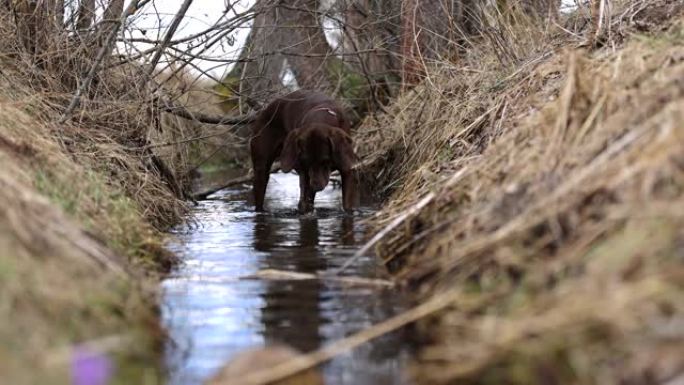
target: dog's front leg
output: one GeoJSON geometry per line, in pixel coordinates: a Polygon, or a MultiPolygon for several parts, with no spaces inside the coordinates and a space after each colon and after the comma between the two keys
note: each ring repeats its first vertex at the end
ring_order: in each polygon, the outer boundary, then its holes
{"type": "Polygon", "coordinates": [[[356,198],[357,193],[356,188],[355,178],[353,173],[350,169],[350,171],[340,172],[341,176],[342,183],[342,187],[343,209],[348,212],[352,211],[355,204],[356,198]]]}
{"type": "Polygon", "coordinates": [[[298,209],[300,213],[307,213],[313,211],[314,205],[315,192],[311,188],[309,180],[308,172],[303,171],[299,172],[300,192],[300,197],[298,205],[298,209]]]}

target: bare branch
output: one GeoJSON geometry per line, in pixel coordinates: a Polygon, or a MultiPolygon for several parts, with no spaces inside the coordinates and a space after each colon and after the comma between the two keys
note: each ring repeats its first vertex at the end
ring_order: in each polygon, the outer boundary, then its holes
{"type": "Polygon", "coordinates": [[[208,124],[221,125],[245,125],[255,120],[257,114],[249,114],[241,116],[225,116],[213,115],[200,112],[192,112],[183,106],[179,105],[165,99],[161,108],[164,111],[186,119],[208,124]]]}
{"type": "Polygon", "coordinates": [[[172,38],[193,1],[194,0],[185,0],[173,20],[167,31],[161,44],[158,45],[155,53],[151,61],[150,66],[148,73],[150,76],[153,74],[156,67],[163,52],[168,46],[172,38]]]}
{"type": "Polygon", "coordinates": [[[111,52],[115,38],[120,28],[130,16],[136,12],[139,4],[139,0],[132,0],[127,7],[120,19],[112,29],[106,39],[88,73],[77,90],[69,105],[60,119],[58,123],[64,123],[69,119],[74,110],[80,103],[81,97],[84,91],[88,89],[97,71],[108,52],[111,52]]]}

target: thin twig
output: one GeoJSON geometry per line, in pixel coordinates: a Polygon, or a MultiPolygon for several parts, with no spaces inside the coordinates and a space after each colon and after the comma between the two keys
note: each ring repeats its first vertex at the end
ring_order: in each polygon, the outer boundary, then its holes
{"type": "Polygon", "coordinates": [[[194,0],[185,0],[181,6],[181,7],[175,16],[164,37],[162,42],[157,46],[148,71],[148,75],[150,76],[153,74],[156,67],[162,55],[164,50],[168,47],[170,43],[172,38],[193,1],[194,0]]]}
{"type": "Polygon", "coordinates": [[[239,116],[224,116],[208,114],[200,112],[193,112],[188,110],[185,106],[174,103],[168,100],[163,100],[161,108],[164,111],[186,119],[196,121],[201,123],[219,125],[245,125],[250,123],[256,119],[256,113],[239,116]]]}
{"type": "Polygon", "coordinates": [[[232,131],[228,131],[221,132],[188,138],[176,141],[172,141],[160,143],[148,144],[142,146],[134,147],[126,147],[127,150],[135,151],[136,150],[144,150],[163,147],[177,146],[207,139],[225,135],[234,134],[232,131]]]}
{"type": "Polygon", "coordinates": [[[138,7],[139,0],[134,0],[128,5],[120,19],[111,30],[105,42],[98,53],[95,61],[91,67],[87,75],[83,80],[80,86],[77,90],[70,103],[65,111],[59,121],[60,124],[65,123],[70,117],[74,110],[80,103],[81,97],[84,91],[88,89],[97,71],[108,52],[112,52],[112,46],[121,27],[125,22],[127,18],[134,14],[138,7]]]}

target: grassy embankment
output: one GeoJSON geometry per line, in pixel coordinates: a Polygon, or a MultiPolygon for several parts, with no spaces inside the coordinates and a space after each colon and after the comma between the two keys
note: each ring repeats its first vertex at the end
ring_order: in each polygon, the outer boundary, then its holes
{"type": "Polygon", "coordinates": [[[566,29],[530,24],[493,23],[492,38],[479,41],[457,62],[433,66],[422,84],[404,95],[378,123],[369,122],[358,132],[361,153],[379,159],[371,173],[389,195],[388,205],[374,220],[378,231],[400,215],[411,214],[382,240],[376,250],[401,282],[416,289],[421,302],[440,297],[445,306],[417,324],[424,342],[413,369],[420,383],[538,384],[676,383],[684,374],[684,231],[684,5],[678,1],[630,1],[612,1],[612,11],[603,22],[594,48],[590,23],[582,23],[582,14],[562,23],[566,29]]]}
{"type": "MultiPolygon", "coordinates": [[[[76,80],[90,66],[88,48],[65,36],[52,36],[50,49],[32,57],[22,48],[11,16],[3,10],[0,16],[0,131],[0,315],[0,370],[3,384],[70,384],[70,366],[77,354],[85,350],[107,354],[113,360],[115,384],[157,384],[160,379],[159,351],[162,333],[158,328],[156,309],[156,275],[172,263],[172,258],[162,247],[162,231],[181,219],[188,207],[178,196],[188,182],[187,173],[192,159],[197,157],[198,144],[192,141],[178,145],[166,145],[207,133],[206,128],[160,112],[151,100],[140,74],[145,72],[134,66],[122,66],[100,72],[72,120],[64,124],[56,124],[74,92],[76,80]]],[[[211,107],[202,102],[204,112],[211,107]]]]}

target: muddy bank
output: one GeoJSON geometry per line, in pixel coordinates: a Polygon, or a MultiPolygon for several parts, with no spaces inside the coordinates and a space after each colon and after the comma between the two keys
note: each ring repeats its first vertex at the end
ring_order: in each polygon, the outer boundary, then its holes
{"type": "Polygon", "coordinates": [[[681,286],[684,264],[681,258],[683,188],[684,112],[684,24],[681,1],[627,2],[615,2],[608,24],[612,29],[598,40],[603,47],[590,47],[586,29],[576,36],[521,33],[510,37],[521,64],[502,67],[495,47],[484,45],[464,59],[464,67],[439,67],[423,85],[403,96],[391,114],[359,131],[364,153],[380,159],[371,173],[392,194],[373,230],[388,230],[376,250],[399,281],[416,291],[424,301],[439,297],[443,306],[417,324],[427,339],[412,370],[421,383],[515,384],[550,383],[656,383],[681,380],[684,354],[684,291],[681,286]],[[400,226],[387,227],[400,217],[400,226]]]}

